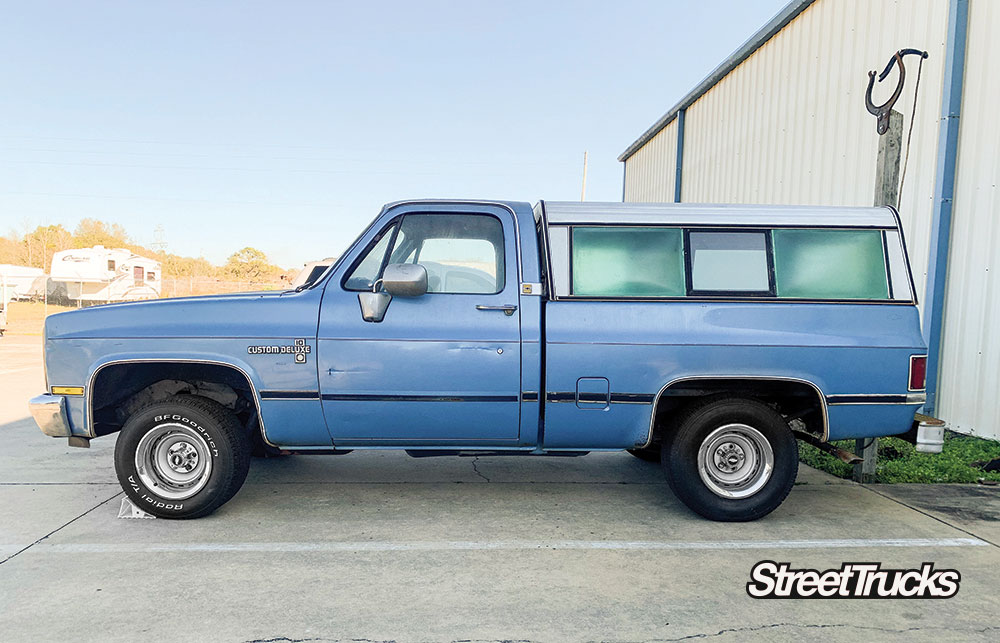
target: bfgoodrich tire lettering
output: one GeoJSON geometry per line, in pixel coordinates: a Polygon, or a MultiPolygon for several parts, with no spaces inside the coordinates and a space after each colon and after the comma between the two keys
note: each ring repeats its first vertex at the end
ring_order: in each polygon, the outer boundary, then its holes
{"type": "Polygon", "coordinates": [[[234,496],[245,480],[249,467],[250,439],[234,414],[214,401],[195,396],[181,395],[148,406],[134,413],[122,429],[115,447],[115,463],[117,476],[128,497],[144,511],[163,518],[195,518],[209,514],[234,496]]]}
{"type": "Polygon", "coordinates": [[[766,405],[753,400],[741,398],[715,398],[689,410],[681,417],[662,454],[662,462],[669,484],[679,499],[692,510],[710,519],[720,521],[749,521],[765,516],[779,506],[789,492],[797,475],[798,455],[795,438],[782,416],[766,405]]]}

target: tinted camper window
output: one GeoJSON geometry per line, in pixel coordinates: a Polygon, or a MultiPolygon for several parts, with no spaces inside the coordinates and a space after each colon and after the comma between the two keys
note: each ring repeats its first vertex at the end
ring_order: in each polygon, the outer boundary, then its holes
{"type": "Polygon", "coordinates": [[[580,296],[643,297],[683,296],[685,292],[682,235],[681,229],[641,227],[574,227],[572,235],[572,294],[580,296]]]}
{"type": "Polygon", "coordinates": [[[884,251],[881,230],[777,229],[772,232],[777,297],[820,299],[889,299],[884,251]]]}

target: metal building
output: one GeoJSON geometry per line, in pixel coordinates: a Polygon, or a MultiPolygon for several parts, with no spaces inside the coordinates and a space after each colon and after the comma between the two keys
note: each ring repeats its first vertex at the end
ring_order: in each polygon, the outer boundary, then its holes
{"type": "MultiPolygon", "coordinates": [[[[913,112],[916,57],[907,59],[907,81],[895,109],[904,115],[904,134],[912,123],[911,149],[902,148],[906,166],[899,202],[921,306],[925,337],[930,345],[927,412],[944,418],[954,430],[1000,439],[1000,125],[990,119],[1000,101],[1000,79],[991,67],[1000,50],[1000,2],[990,0],[794,0],[627,148],[618,159],[624,163],[623,196],[624,201],[730,202],[772,204],[872,205],[878,137],[875,118],[866,111],[864,99],[870,70],[880,70],[898,49],[916,48],[930,53],[920,70],[919,93],[913,112]]],[[[875,83],[874,103],[884,103],[896,82],[875,83]]]]}

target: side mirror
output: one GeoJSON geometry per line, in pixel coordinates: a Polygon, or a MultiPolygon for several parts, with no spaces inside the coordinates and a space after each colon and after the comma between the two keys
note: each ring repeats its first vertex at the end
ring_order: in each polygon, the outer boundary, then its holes
{"type": "Polygon", "coordinates": [[[385,268],[382,279],[377,280],[372,286],[372,292],[358,292],[358,297],[364,321],[377,323],[383,320],[393,295],[404,297],[414,297],[424,295],[427,291],[427,272],[424,266],[417,264],[390,264],[385,268]],[[380,285],[383,290],[379,291],[380,285]]]}
{"type": "Polygon", "coordinates": [[[377,323],[383,320],[392,296],[385,292],[359,292],[358,297],[364,321],[377,323]]]}
{"type": "Polygon", "coordinates": [[[423,295],[427,292],[427,284],[428,280],[426,268],[419,264],[388,264],[385,269],[381,280],[384,290],[391,295],[406,297],[415,297],[423,295]]]}

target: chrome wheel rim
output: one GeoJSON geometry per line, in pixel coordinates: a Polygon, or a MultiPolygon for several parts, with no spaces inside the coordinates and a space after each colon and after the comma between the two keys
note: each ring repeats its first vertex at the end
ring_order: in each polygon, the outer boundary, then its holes
{"type": "Polygon", "coordinates": [[[207,442],[201,435],[188,426],[171,423],[156,426],[146,433],[138,444],[135,455],[135,464],[138,476],[147,488],[156,495],[169,500],[184,500],[196,494],[207,484],[212,468],[212,460],[207,442]]]}
{"type": "Polygon", "coordinates": [[[725,425],[714,430],[703,440],[697,456],[700,477],[705,485],[718,496],[730,499],[746,498],[760,491],[770,479],[774,466],[774,455],[770,443],[757,429],[745,424],[736,423],[725,425]]]}

